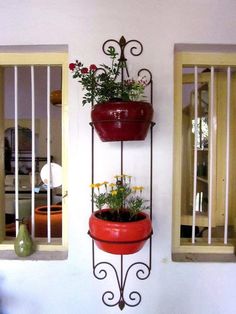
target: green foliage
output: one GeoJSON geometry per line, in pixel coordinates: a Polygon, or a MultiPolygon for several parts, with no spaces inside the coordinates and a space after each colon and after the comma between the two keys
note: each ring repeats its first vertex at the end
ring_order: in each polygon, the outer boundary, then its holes
{"type": "Polygon", "coordinates": [[[93,184],[91,186],[94,190],[94,202],[97,208],[100,210],[103,208],[109,208],[114,215],[119,216],[124,210],[129,212],[129,218],[130,220],[135,216],[141,211],[149,208],[143,205],[147,202],[142,197],[143,186],[135,186],[131,187],[131,176],[122,175],[120,176],[115,176],[116,180],[115,184],[106,182],[93,184]]]}
{"type": "Polygon", "coordinates": [[[80,61],[76,60],[75,63],[70,63],[68,68],[72,71],[73,78],[78,79],[78,81],[82,86],[85,91],[82,102],[83,105],[91,103],[100,103],[105,102],[111,99],[118,98],[122,100],[137,100],[144,95],[144,90],[146,85],[146,81],[144,77],[140,78],[136,81],[132,79],[126,79],[123,83],[117,80],[120,74],[120,69],[123,65],[118,63],[117,58],[118,54],[113,47],[109,47],[107,51],[107,55],[111,58],[111,67],[105,64],[101,64],[98,68],[95,64],[91,64],[89,67],[85,67],[80,61]]]}

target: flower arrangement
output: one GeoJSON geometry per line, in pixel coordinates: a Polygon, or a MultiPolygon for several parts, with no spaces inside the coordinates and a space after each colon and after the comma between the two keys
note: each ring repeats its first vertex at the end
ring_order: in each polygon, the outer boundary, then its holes
{"type": "Polygon", "coordinates": [[[127,66],[117,61],[117,57],[118,53],[115,51],[114,47],[109,47],[107,51],[107,55],[109,55],[111,59],[111,67],[105,64],[101,64],[98,68],[94,63],[87,67],[83,65],[83,63],[77,60],[73,63],[69,63],[69,68],[73,74],[73,78],[78,79],[78,82],[82,84],[83,90],[86,91],[83,97],[82,104],[84,105],[87,103],[100,103],[105,102],[112,99],[118,99],[126,101],[131,100],[133,101],[138,100],[142,97],[144,97],[144,92],[147,82],[145,76],[138,78],[138,80],[131,79],[127,79],[122,82],[116,80],[119,76],[121,67],[127,66]]]}
{"type": "Polygon", "coordinates": [[[133,221],[138,220],[139,216],[138,214],[143,210],[150,208],[144,205],[147,201],[142,198],[142,192],[144,188],[141,186],[131,186],[131,176],[125,175],[116,175],[115,177],[116,183],[111,183],[107,182],[91,184],[91,188],[95,189],[94,196],[94,202],[99,211],[97,217],[105,220],[118,221],[133,221]],[[110,209],[107,211],[101,211],[105,208],[110,209]]]}

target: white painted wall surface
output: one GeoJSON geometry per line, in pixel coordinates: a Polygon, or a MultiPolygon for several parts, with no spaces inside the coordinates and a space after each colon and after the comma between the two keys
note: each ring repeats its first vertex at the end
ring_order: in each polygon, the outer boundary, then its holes
{"type": "MultiPolygon", "coordinates": [[[[171,261],[172,180],[173,108],[173,49],[175,43],[236,43],[236,0],[178,0],[151,0],[147,1],[127,0],[112,1],[100,0],[42,0],[0,1],[0,45],[68,44],[70,61],[81,58],[84,63],[99,63],[107,60],[101,51],[101,44],[109,38],[119,39],[122,34],[128,39],[138,39],[144,44],[143,56],[134,61],[134,67],[139,64],[151,69],[153,73],[154,87],[155,120],[157,124],[154,131],[154,212],[153,269],[149,279],[141,282],[132,278],[128,286],[142,293],[142,303],[136,308],[125,308],[122,313],[131,314],[231,314],[236,313],[235,298],[235,288],[236,268],[235,264],[201,263],[175,263],[171,261]]],[[[98,314],[120,313],[119,308],[107,308],[101,301],[101,296],[104,291],[113,288],[113,277],[103,281],[97,281],[93,276],[91,266],[91,242],[87,234],[87,222],[90,212],[90,145],[89,108],[81,108],[81,88],[70,76],[69,81],[69,157],[70,161],[69,174],[69,258],[65,261],[0,261],[0,295],[2,314],[98,314]]],[[[97,172],[99,181],[105,179],[118,172],[117,146],[105,143],[98,151],[97,163],[101,166],[97,172]],[[103,158],[104,149],[109,149],[110,155],[103,158]]],[[[131,144],[135,162],[127,156],[126,173],[134,174],[131,170],[139,168],[139,164],[143,164],[142,152],[146,151],[147,144],[131,144]]],[[[135,175],[142,180],[146,176],[138,169],[135,175]]],[[[139,255],[145,258],[147,252],[145,248],[139,255]]]]}

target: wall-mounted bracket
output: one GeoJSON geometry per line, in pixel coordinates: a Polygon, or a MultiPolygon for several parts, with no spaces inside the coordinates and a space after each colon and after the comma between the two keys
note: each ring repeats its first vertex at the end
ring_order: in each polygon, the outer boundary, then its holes
{"type": "MultiPolygon", "coordinates": [[[[100,280],[106,279],[109,274],[115,276],[118,289],[118,293],[116,286],[114,289],[105,291],[102,296],[102,300],[105,305],[110,307],[119,306],[120,310],[123,310],[125,306],[134,307],[139,305],[142,299],[141,293],[135,290],[127,292],[127,282],[132,273],[138,280],[145,280],[150,276],[152,264],[152,239],[150,235],[147,244],[149,252],[148,255],[147,262],[137,261],[127,266],[125,262],[126,255],[117,255],[118,261],[116,267],[111,263],[107,261],[97,261],[95,243],[93,238],[92,241],[92,259],[93,273],[95,277],[100,280]]],[[[121,82],[123,82],[125,78],[129,78],[129,70],[127,64],[127,59],[125,55],[126,50],[129,49],[129,53],[133,56],[139,56],[143,51],[143,46],[138,40],[132,40],[126,41],[126,39],[122,36],[119,41],[112,39],[105,41],[102,47],[103,52],[108,55],[107,50],[109,47],[118,48],[120,52],[118,60],[119,64],[121,82]]],[[[152,205],[153,165],[153,128],[155,124],[153,121],[150,126],[150,204],[150,217],[152,220],[152,205]]],[[[150,102],[153,103],[153,85],[151,72],[148,69],[144,68],[139,70],[137,74],[139,76],[144,74],[147,79],[147,84],[150,88],[150,102]]],[[[94,144],[94,127],[92,123],[90,123],[91,127],[91,148],[92,146],[91,182],[94,183],[94,171],[95,173],[94,164],[95,157],[94,144]]],[[[123,175],[123,143],[121,140],[120,145],[120,171],[123,175]]],[[[93,194],[92,195],[91,208],[93,214],[94,210],[93,194]]],[[[136,258],[140,255],[137,254],[132,255],[136,258]]]]}

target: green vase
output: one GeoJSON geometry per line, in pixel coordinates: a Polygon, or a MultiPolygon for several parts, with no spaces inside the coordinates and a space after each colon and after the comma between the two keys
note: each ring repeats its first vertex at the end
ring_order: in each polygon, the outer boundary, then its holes
{"type": "Polygon", "coordinates": [[[34,247],[32,239],[28,231],[26,224],[22,223],[19,227],[19,231],[17,236],[14,242],[14,249],[16,254],[20,257],[24,257],[28,256],[32,254],[34,250],[34,247]]]}

